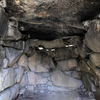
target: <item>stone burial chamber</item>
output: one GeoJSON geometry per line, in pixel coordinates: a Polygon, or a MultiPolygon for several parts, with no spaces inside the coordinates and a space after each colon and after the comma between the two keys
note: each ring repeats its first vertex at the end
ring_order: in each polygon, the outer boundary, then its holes
{"type": "Polygon", "coordinates": [[[100,100],[100,1],[98,0],[0,0],[0,100],[100,100]]]}

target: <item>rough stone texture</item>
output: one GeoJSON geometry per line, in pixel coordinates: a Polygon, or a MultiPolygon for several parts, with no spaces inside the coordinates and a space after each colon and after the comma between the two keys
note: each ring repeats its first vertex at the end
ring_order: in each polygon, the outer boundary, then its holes
{"type": "Polygon", "coordinates": [[[20,87],[23,87],[27,85],[28,83],[28,78],[27,74],[24,74],[20,83],[20,87]]]}
{"type": "Polygon", "coordinates": [[[77,61],[76,59],[68,59],[70,60],[57,61],[58,68],[63,71],[68,71],[74,69],[78,66],[77,61]]]}
{"type": "Polygon", "coordinates": [[[0,93],[0,100],[14,100],[16,98],[19,93],[19,85],[17,85],[19,84],[15,85],[12,87],[7,89],[0,93]]]}
{"type": "Polygon", "coordinates": [[[17,28],[13,27],[9,25],[8,30],[6,36],[2,39],[7,40],[18,40],[22,38],[22,35],[17,28]]]}
{"type": "Polygon", "coordinates": [[[52,86],[54,84],[50,81],[48,81],[46,85],[48,86],[52,86]]]}
{"type": "Polygon", "coordinates": [[[24,50],[17,50],[13,48],[7,48],[6,46],[6,58],[7,58],[9,62],[8,66],[12,67],[13,65],[14,64],[15,64],[18,59],[21,55],[23,51],[24,50]]]}
{"type": "Polygon", "coordinates": [[[100,20],[97,20],[93,22],[90,27],[86,35],[85,36],[85,42],[87,46],[88,47],[95,52],[100,52],[100,38],[99,40],[100,34],[100,20]]]}
{"type": "Polygon", "coordinates": [[[3,8],[7,7],[6,2],[6,0],[1,0],[0,3],[0,7],[4,7],[3,8]]]}
{"type": "Polygon", "coordinates": [[[99,100],[100,98],[100,90],[99,87],[96,91],[95,96],[96,100],[99,100]]]}
{"type": "Polygon", "coordinates": [[[5,50],[1,45],[0,48],[0,65],[2,65],[3,60],[5,57],[5,50]]]}
{"type": "Polygon", "coordinates": [[[24,70],[20,65],[19,67],[15,69],[17,75],[16,78],[18,84],[21,80],[24,72],[24,70]]]}
{"type": "Polygon", "coordinates": [[[87,61],[83,60],[82,61],[81,60],[79,64],[80,64],[81,71],[85,72],[86,73],[90,73],[88,74],[94,75],[95,74],[93,70],[91,68],[87,63],[87,61]]]}
{"type": "Polygon", "coordinates": [[[54,60],[56,61],[69,59],[71,58],[71,52],[70,48],[59,48],[61,49],[56,49],[55,54],[55,59],[54,60]]]}
{"type": "Polygon", "coordinates": [[[8,60],[5,58],[3,61],[2,68],[7,68],[8,66],[8,60]]]}
{"type": "Polygon", "coordinates": [[[36,74],[33,72],[28,72],[28,76],[29,84],[35,85],[42,84],[46,84],[48,80],[48,79],[43,77],[40,75],[36,74]]]}
{"type": "Polygon", "coordinates": [[[20,41],[15,42],[17,41],[0,41],[0,44],[3,46],[10,47],[23,50],[25,47],[25,42],[20,40],[20,41]]]}
{"type": "Polygon", "coordinates": [[[24,53],[19,59],[18,61],[18,65],[21,66],[26,70],[30,69],[28,67],[28,59],[26,55],[24,53]]]}
{"type": "Polygon", "coordinates": [[[12,68],[8,68],[10,69],[2,69],[0,72],[0,91],[2,91],[7,88],[15,84],[16,83],[16,79],[15,76],[16,78],[15,74],[16,76],[14,69],[12,68]]]}
{"type": "Polygon", "coordinates": [[[30,70],[36,72],[47,72],[51,69],[54,69],[55,67],[55,66],[52,60],[48,55],[48,54],[42,51],[35,51],[34,55],[28,58],[29,66],[30,70]]]}
{"type": "Polygon", "coordinates": [[[96,92],[96,87],[91,79],[91,75],[87,74],[83,75],[82,76],[82,80],[84,85],[88,91],[96,92]]]}
{"type": "Polygon", "coordinates": [[[50,77],[50,73],[43,73],[42,76],[46,77],[50,77]]]}
{"type": "Polygon", "coordinates": [[[54,84],[54,85],[58,86],[62,86],[63,87],[75,89],[80,88],[81,84],[82,86],[82,81],[80,80],[75,79],[65,74],[59,70],[55,70],[51,75],[51,79],[54,84]]]}
{"type": "Polygon", "coordinates": [[[90,55],[90,59],[94,64],[96,66],[100,67],[100,53],[94,53],[90,55]]]}
{"type": "Polygon", "coordinates": [[[8,16],[5,12],[3,8],[0,7],[0,37],[2,37],[2,38],[6,35],[8,28],[8,16]]]}

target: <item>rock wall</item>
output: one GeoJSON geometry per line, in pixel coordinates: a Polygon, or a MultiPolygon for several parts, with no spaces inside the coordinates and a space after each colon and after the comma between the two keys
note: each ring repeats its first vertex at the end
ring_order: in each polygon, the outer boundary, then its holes
{"type": "Polygon", "coordinates": [[[93,20],[95,21],[91,21],[91,23],[89,27],[88,31],[82,41],[81,39],[80,42],[77,43],[77,48],[80,56],[79,57],[79,65],[81,69],[82,73],[82,80],[86,89],[91,93],[95,95],[96,100],[100,100],[100,20],[93,20]]]}

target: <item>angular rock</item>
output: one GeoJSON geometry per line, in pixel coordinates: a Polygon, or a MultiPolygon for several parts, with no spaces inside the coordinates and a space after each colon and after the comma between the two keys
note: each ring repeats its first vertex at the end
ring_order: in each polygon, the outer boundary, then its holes
{"type": "Polygon", "coordinates": [[[27,74],[24,74],[20,83],[20,88],[26,86],[28,83],[28,78],[27,74]]]}
{"type": "Polygon", "coordinates": [[[94,64],[96,66],[100,67],[100,53],[94,53],[90,55],[90,59],[94,64]]]}
{"type": "Polygon", "coordinates": [[[2,91],[7,88],[14,85],[16,83],[16,79],[15,76],[16,78],[15,74],[16,76],[14,69],[13,68],[9,68],[7,69],[2,69],[0,72],[0,91],[2,91]]]}
{"type": "Polygon", "coordinates": [[[96,92],[96,87],[91,79],[91,75],[89,74],[84,74],[86,75],[82,75],[82,80],[85,87],[88,91],[96,92]]]}
{"type": "Polygon", "coordinates": [[[80,67],[82,72],[88,73],[92,75],[95,75],[94,71],[93,71],[89,65],[88,66],[87,61],[83,60],[79,62],[80,67]]]}
{"type": "Polygon", "coordinates": [[[7,33],[4,38],[1,39],[4,40],[18,40],[22,38],[22,35],[17,28],[13,27],[9,25],[7,33]]]}
{"type": "Polygon", "coordinates": [[[28,72],[28,76],[29,84],[35,85],[42,84],[46,84],[48,80],[48,79],[43,77],[40,75],[36,74],[33,72],[28,72]]]}
{"type": "Polygon", "coordinates": [[[77,58],[79,55],[77,48],[73,47],[71,49],[71,57],[73,58],[77,58]]]}
{"type": "Polygon", "coordinates": [[[81,84],[82,86],[82,81],[80,80],[75,79],[65,74],[59,70],[55,70],[51,75],[51,79],[54,85],[63,87],[75,89],[80,88],[81,84]]]}
{"type": "Polygon", "coordinates": [[[56,61],[69,59],[71,58],[71,52],[70,48],[59,48],[61,49],[56,49],[55,52],[55,56],[54,60],[56,61]]]}
{"type": "Polygon", "coordinates": [[[0,37],[4,37],[6,35],[8,28],[8,16],[5,12],[3,8],[0,7],[0,37]]]}
{"type": "Polygon", "coordinates": [[[15,100],[15,99],[19,93],[19,85],[17,84],[15,85],[14,86],[7,89],[0,93],[0,100],[15,100]]]}
{"type": "Polygon", "coordinates": [[[68,71],[74,69],[78,66],[77,61],[76,59],[68,59],[70,60],[57,61],[58,68],[62,71],[68,71]]]}
{"type": "Polygon", "coordinates": [[[6,57],[8,60],[9,61],[8,66],[11,67],[13,66],[21,55],[23,51],[24,50],[17,50],[13,48],[7,48],[6,46],[6,57]]]}
{"type": "Polygon", "coordinates": [[[3,60],[5,57],[5,50],[1,45],[0,47],[0,65],[2,65],[3,61],[3,60]]]}
{"type": "Polygon", "coordinates": [[[50,81],[48,81],[46,85],[48,86],[52,86],[54,84],[50,81]]]}
{"type": "Polygon", "coordinates": [[[0,41],[0,44],[3,46],[10,47],[18,49],[24,50],[25,46],[25,42],[23,41],[0,41]]]}
{"type": "Polygon", "coordinates": [[[88,48],[89,48],[93,51],[96,52],[100,52],[100,38],[99,40],[100,34],[100,20],[97,20],[93,21],[93,22],[90,27],[86,35],[85,36],[85,42],[88,48]]]}
{"type": "Polygon", "coordinates": [[[30,70],[36,72],[49,72],[49,70],[51,70],[55,68],[55,66],[52,60],[48,55],[48,54],[42,51],[34,51],[36,52],[32,55],[34,56],[29,57],[28,60],[30,70]]]}
{"type": "Polygon", "coordinates": [[[28,70],[29,69],[28,66],[28,59],[26,55],[24,54],[19,58],[18,63],[18,65],[23,67],[25,69],[23,70],[28,70]]]}
{"type": "Polygon", "coordinates": [[[5,58],[3,61],[2,68],[7,68],[8,66],[8,60],[5,58]]]}
{"type": "Polygon", "coordinates": [[[21,80],[24,72],[24,70],[20,65],[19,67],[15,69],[17,75],[16,78],[18,84],[21,80]]]}

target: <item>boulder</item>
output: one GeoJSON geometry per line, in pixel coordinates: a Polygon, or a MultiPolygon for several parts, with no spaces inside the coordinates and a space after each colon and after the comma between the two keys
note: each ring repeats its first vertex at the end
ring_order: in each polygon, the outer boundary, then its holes
{"type": "Polygon", "coordinates": [[[17,49],[24,50],[25,46],[25,42],[20,40],[21,41],[0,41],[0,43],[2,46],[15,48],[17,49]]]}
{"type": "Polygon", "coordinates": [[[77,79],[75,79],[67,75],[60,71],[61,70],[56,69],[52,74],[51,72],[51,79],[54,85],[57,86],[69,88],[75,89],[80,88],[81,84],[82,86],[82,81],[77,79]]]}
{"type": "Polygon", "coordinates": [[[96,52],[100,52],[100,37],[99,39],[100,35],[100,20],[95,20],[95,22],[94,20],[92,24],[91,24],[89,29],[85,36],[85,42],[86,46],[92,50],[92,51],[96,52]]]}
{"type": "Polygon", "coordinates": [[[1,45],[0,47],[0,67],[2,65],[3,61],[3,60],[5,57],[5,50],[1,45]]]}
{"type": "Polygon", "coordinates": [[[15,69],[17,75],[16,78],[18,84],[21,80],[24,72],[24,70],[20,65],[19,67],[15,69]]]}
{"type": "Polygon", "coordinates": [[[18,63],[18,65],[23,67],[25,69],[23,70],[28,70],[29,69],[28,66],[28,59],[26,55],[24,54],[19,58],[18,63]]]}
{"type": "Polygon", "coordinates": [[[28,72],[28,76],[29,84],[35,85],[42,84],[46,84],[48,80],[48,79],[40,75],[33,72],[28,72]]]}
{"type": "Polygon", "coordinates": [[[82,75],[82,80],[85,87],[88,91],[96,92],[96,87],[91,79],[91,75],[89,74],[86,74],[82,75]]]}
{"type": "Polygon", "coordinates": [[[8,66],[11,67],[16,63],[18,59],[21,55],[23,51],[24,50],[19,50],[12,48],[7,48],[6,46],[6,57],[8,60],[9,61],[8,66]]]}
{"type": "Polygon", "coordinates": [[[56,49],[55,52],[55,56],[54,60],[56,61],[69,59],[71,58],[71,52],[70,48],[59,48],[61,49],[56,49]]]}
{"type": "Polygon", "coordinates": [[[27,74],[24,74],[20,83],[18,84],[20,84],[20,88],[21,88],[27,85],[28,83],[28,78],[27,74]]]}
{"type": "Polygon", "coordinates": [[[94,64],[96,66],[100,67],[100,53],[94,53],[90,55],[90,59],[94,64]]]}
{"type": "Polygon", "coordinates": [[[68,59],[70,60],[57,61],[58,68],[62,71],[68,71],[74,69],[78,66],[77,61],[76,59],[68,59]]]}
{"type": "Polygon", "coordinates": [[[17,84],[15,85],[14,86],[7,89],[0,93],[0,100],[15,100],[15,99],[19,93],[19,85],[17,84]]]}
{"type": "Polygon", "coordinates": [[[48,71],[55,68],[55,66],[52,60],[48,55],[48,54],[42,51],[34,51],[36,52],[32,55],[34,56],[29,57],[28,60],[30,70],[36,72],[50,72],[48,71]]]}
{"type": "Polygon", "coordinates": [[[16,82],[16,77],[15,79],[16,75],[15,72],[13,68],[9,68],[7,69],[2,69],[0,72],[0,91],[2,91],[7,88],[14,85],[16,82]]]}

